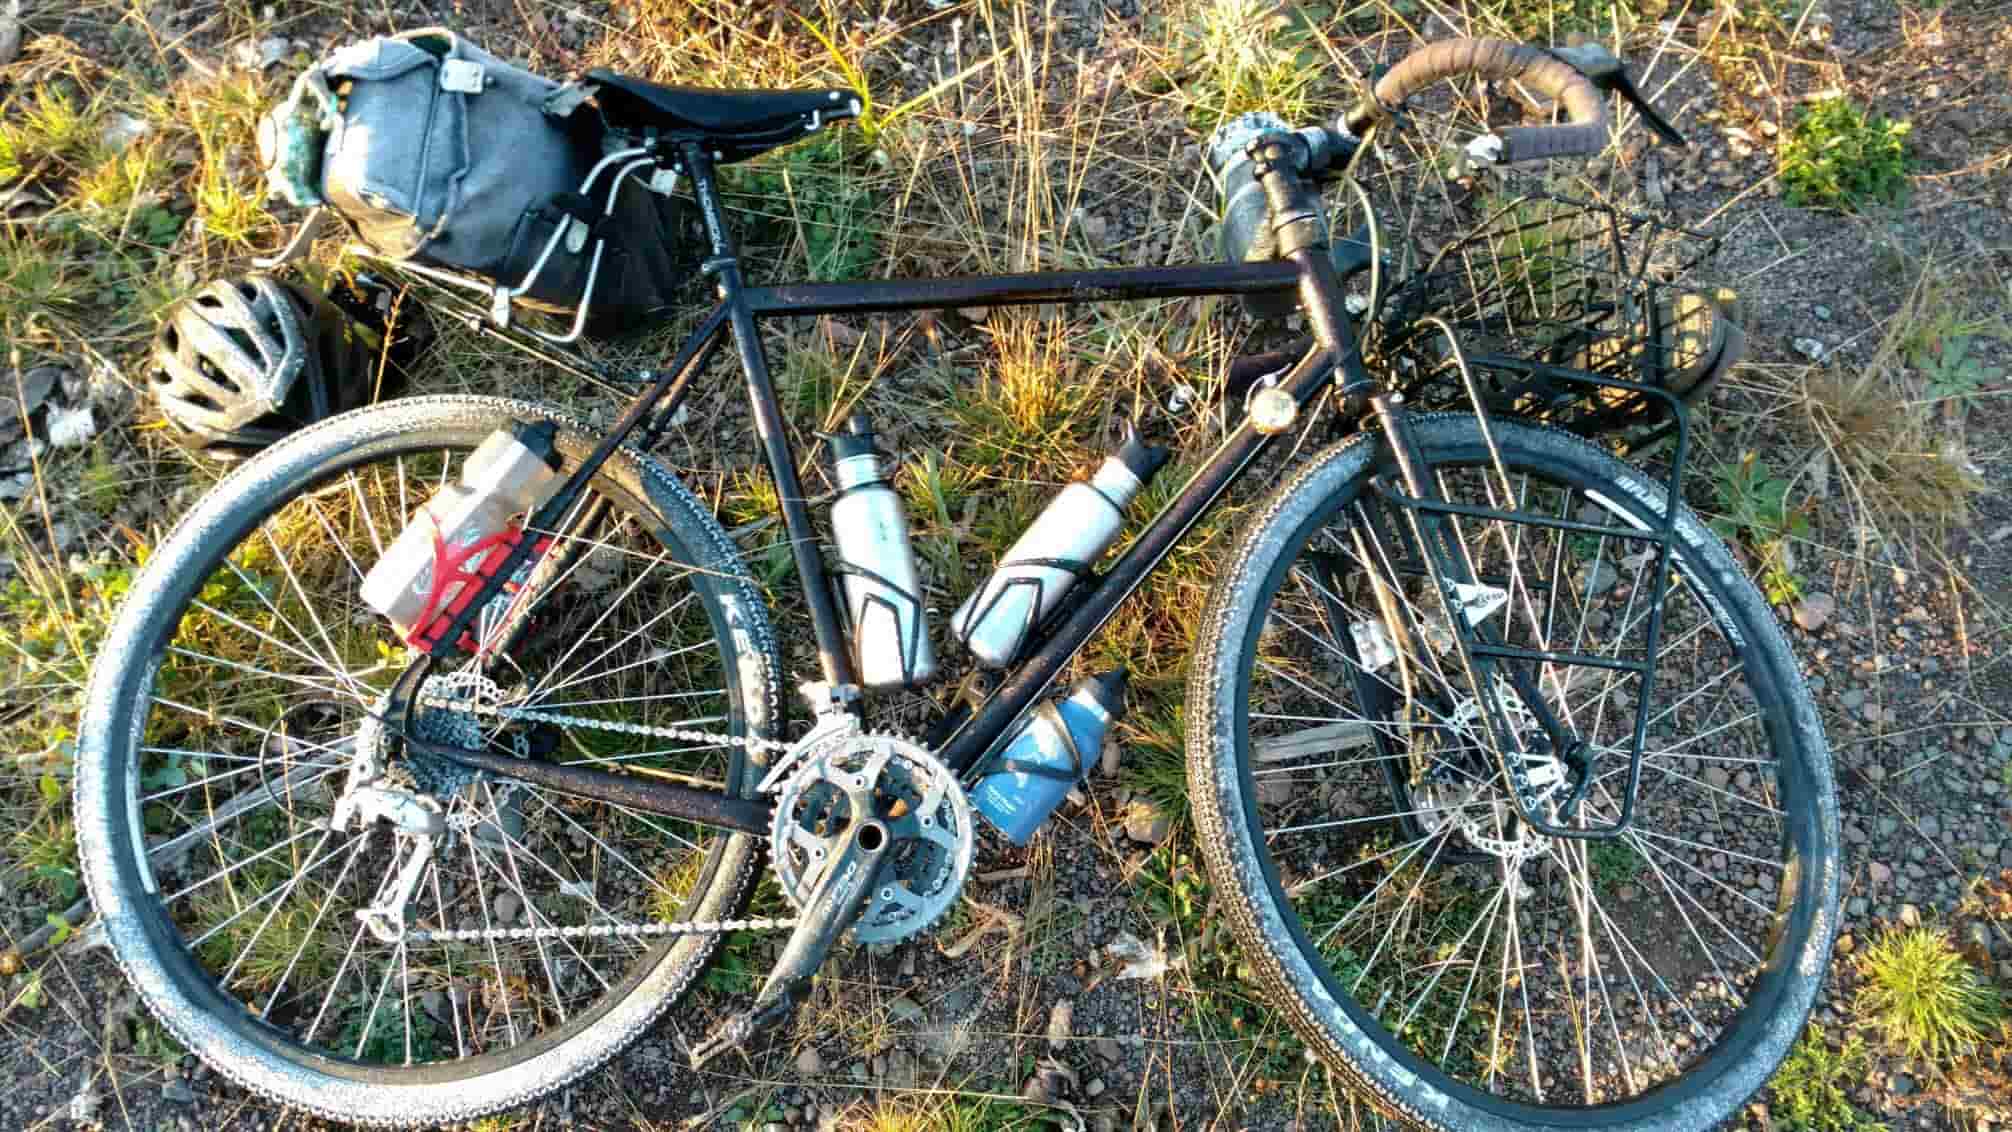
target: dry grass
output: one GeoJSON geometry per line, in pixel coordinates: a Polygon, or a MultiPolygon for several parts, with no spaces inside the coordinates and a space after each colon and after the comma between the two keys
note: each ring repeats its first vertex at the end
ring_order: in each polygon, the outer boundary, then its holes
{"type": "MultiPolygon", "coordinates": [[[[1193,261],[1214,256],[1215,191],[1186,151],[1224,117],[1259,108],[1314,121],[1360,96],[1359,72],[1448,27],[1544,36],[1591,30],[1630,49],[1649,94],[1680,89],[1701,75],[1784,102],[1808,13],[1745,4],[1700,47],[1679,42],[1629,4],[1280,7],[1251,0],[1177,0],[1152,6],[1140,31],[1111,19],[1096,50],[1084,50],[1061,3],[704,5],[682,0],[633,0],[610,11],[591,4],[580,66],[606,65],[654,79],[731,86],[845,85],[872,98],[866,122],[732,171],[729,197],[756,278],[904,276],[1193,261]]],[[[1139,418],[1178,455],[1137,509],[1142,522],[1221,436],[1207,412],[1166,409],[1177,384],[1208,394],[1224,361],[1254,338],[1232,302],[1185,300],[1103,308],[967,310],[907,319],[775,326],[768,341],[813,495],[824,488],[819,434],[864,410],[905,457],[900,476],[938,627],[1042,503],[1115,441],[1117,422],[1139,418]]],[[[52,201],[35,219],[0,223],[0,319],[15,368],[53,359],[103,359],[115,374],[136,357],[165,303],[281,239],[282,227],[260,207],[248,136],[254,114],[279,93],[286,67],[255,75],[217,65],[222,49],[197,50],[125,3],[84,5],[116,33],[90,48],[44,36],[31,42],[0,116],[0,189],[30,185],[52,201]],[[114,149],[105,129],[130,120],[145,131],[114,149]]],[[[1746,372],[1808,442],[1797,490],[1820,476],[1893,545],[1934,545],[1937,533],[1963,520],[1975,483],[1910,358],[1949,303],[1926,268],[1868,364],[1844,372],[1797,366],[1746,372]]],[[[123,572],[173,517],[175,487],[209,480],[144,428],[119,433],[131,469],[160,484],[152,510],[111,510],[73,547],[51,547],[47,530],[78,511],[83,457],[51,455],[37,496],[0,531],[15,583],[49,620],[32,647],[17,620],[0,655],[12,696],[48,692],[63,709],[0,721],[15,750],[51,751],[59,789],[67,713],[123,572]],[[80,551],[99,573],[67,568],[80,551]]],[[[997,1096],[1017,1094],[1057,973],[1070,969],[1083,914],[1057,879],[1056,839],[1042,839],[1009,903],[1020,929],[978,968],[1010,1005],[1011,1023],[973,1036],[1014,1064],[967,1069],[846,1111],[839,1128],[1027,1128],[1038,1116],[997,1096]]],[[[1124,786],[1173,807],[1185,796],[1179,705],[1195,622],[1234,509],[1219,512],[1085,652],[1085,669],[1127,663],[1134,673],[1124,786]]],[[[1373,1121],[1291,1059],[1295,1044],[1235,984],[1233,966],[1209,978],[1176,970],[1149,1015],[1155,1031],[1217,1051],[1204,1091],[1222,1107],[1304,1088],[1311,1119],[1351,1125],[1373,1121]]],[[[786,620],[801,614],[773,520],[774,489],[755,466],[737,382],[721,369],[667,444],[668,456],[734,527],[786,620]]],[[[512,392],[612,419],[616,392],[542,366],[449,322],[418,391],[512,392]]],[[[904,983],[880,957],[830,975],[791,1037],[868,1057],[914,1037],[892,1014],[904,983]]],[[[40,768],[5,783],[0,819],[15,864],[48,853],[40,768]]],[[[649,364],[682,333],[677,326],[590,352],[614,364],[649,364]]],[[[266,33],[247,4],[219,6],[203,38],[252,43],[266,33]]],[[[1435,156],[1436,139],[1396,155],[1398,174],[1371,190],[1393,202],[1435,156]]],[[[1473,93],[1439,107],[1447,130],[1502,110],[1473,93]]],[[[915,696],[887,709],[910,731],[942,709],[942,696],[915,696]]],[[[1593,191],[1633,184],[1632,155],[1572,183],[1593,191]]],[[[547,51],[551,33],[526,23],[496,47],[547,51]]],[[[284,19],[327,19],[337,5],[290,5],[284,19]]],[[[1131,889],[1128,923],[1165,921],[1131,889]]],[[[782,1088],[766,1084],[745,1098],[753,1121],[782,1088]]],[[[315,258],[339,266],[341,241],[329,238],[315,258]]],[[[1115,871],[1127,867],[1102,835],[1094,842],[1115,871]]],[[[758,978],[766,952],[743,957],[758,978]]]]}

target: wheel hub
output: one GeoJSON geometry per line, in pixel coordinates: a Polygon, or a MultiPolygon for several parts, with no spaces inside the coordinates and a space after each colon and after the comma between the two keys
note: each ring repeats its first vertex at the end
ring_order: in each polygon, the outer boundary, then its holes
{"type": "Polygon", "coordinates": [[[783,891],[799,910],[806,908],[841,837],[854,823],[876,817],[886,823],[898,842],[880,874],[878,886],[852,930],[858,942],[881,943],[904,939],[931,927],[956,901],[969,871],[974,846],[972,814],[967,797],[953,773],[919,744],[896,736],[843,732],[824,739],[802,755],[802,764],[779,786],[771,838],[772,860],[783,891]],[[863,800],[872,812],[857,812],[863,800]]]}
{"type": "Polygon", "coordinates": [[[1477,698],[1469,697],[1456,704],[1447,717],[1447,754],[1441,766],[1463,767],[1462,774],[1445,770],[1412,791],[1420,825],[1431,835],[1453,828],[1477,851],[1518,865],[1543,853],[1547,839],[1521,820],[1513,789],[1542,806],[1556,801],[1566,790],[1569,768],[1555,753],[1527,749],[1544,744],[1544,732],[1538,719],[1508,682],[1498,677],[1495,688],[1497,715],[1512,733],[1502,737],[1522,752],[1511,756],[1513,782],[1507,782],[1491,754],[1483,707],[1477,698]]]}

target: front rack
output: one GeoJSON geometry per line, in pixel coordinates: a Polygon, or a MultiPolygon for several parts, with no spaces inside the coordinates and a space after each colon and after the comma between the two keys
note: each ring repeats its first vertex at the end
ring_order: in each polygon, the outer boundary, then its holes
{"type": "Polygon", "coordinates": [[[1444,337],[1427,331],[1428,315],[1449,324],[1480,384],[1479,411],[1542,420],[1587,436],[1623,433],[1635,449],[1668,433],[1674,419],[1669,401],[1643,394],[1642,387],[1667,392],[1684,406],[1703,398],[1740,354],[1743,344],[1732,294],[1705,281],[1719,244],[1714,234],[1604,205],[1542,194],[1483,198],[1480,218],[1389,291],[1376,318],[1382,349],[1395,366],[1408,400],[1427,408],[1464,407],[1471,393],[1448,364],[1444,337]]]}

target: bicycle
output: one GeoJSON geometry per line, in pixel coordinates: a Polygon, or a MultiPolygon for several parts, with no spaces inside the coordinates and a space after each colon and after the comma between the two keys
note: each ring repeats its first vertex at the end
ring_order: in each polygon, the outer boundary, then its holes
{"type": "Polygon", "coordinates": [[[1838,917],[1838,813],[1823,730],[1782,630],[1729,551],[1681,502],[1684,403],[1626,349],[1627,381],[1575,339],[1542,360],[1467,356],[1450,320],[1380,292],[1378,240],[1326,237],[1321,182],[1346,179],[1413,93],[1454,74],[1514,79],[1560,103],[1570,123],[1506,130],[1470,148],[1489,160],[1585,155],[1606,145],[1606,104],[1587,76],[1555,55],[1489,41],[1449,41],[1414,52],[1333,128],[1260,129],[1242,145],[1275,254],[1246,262],[881,282],[747,286],[721,213],[716,164],[792,141],[856,110],[841,92],[714,95],[604,75],[607,112],[643,139],[594,171],[669,170],[691,183],[721,300],[605,435],[531,402],[468,395],[397,400],[309,427],[251,459],[198,501],[143,566],[101,651],[79,735],[76,823],[91,897],[124,971],[176,1037],[244,1086],[335,1119],[393,1126],[468,1119],[550,1093],[604,1062],[684,1001],[729,931],[789,933],[753,1005],[687,1046],[698,1063],[741,1048],[788,1016],[838,939],[904,940],[930,927],[959,897],[979,828],[967,797],[1085,642],[1262,455],[1292,460],[1231,546],[1199,628],[1189,690],[1188,765],[1204,858],[1255,974],[1311,1051],[1387,1109],[1422,1127],[1706,1128],[1734,1114],[1789,1051],[1822,982],[1838,917]],[[999,676],[927,741],[862,730],[860,669],[808,505],[756,326],[764,318],[1201,295],[1288,299],[1307,316],[1312,342],[1234,377],[1228,436],[1106,570],[1044,559],[1076,584],[1032,608],[999,676]],[[809,731],[784,739],[781,653],[761,594],[732,538],[649,450],[725,337],[732,337],[817,649],[809,731]],[[470,450],[527,426],[550,440],[555,486],[423,634],[390,644],[358,585],[426,498],[468,473],[470,450]],[[1606,390],[1675,437],[1663,481],[1522,410],[1589,432],[1610,417],[1558,415],[1559,389],[1606,390]],[[1418,412],[1406,401],[1407,365],[1446,376],[1472,411],[1418,412]],[[794,915],[742,915],[767,849],[794,915]],[[1482,387],[1484,362],[1545,384],[1482,387]],[[1342,438],[1301,455],[1323,410],[1342,438]]]}

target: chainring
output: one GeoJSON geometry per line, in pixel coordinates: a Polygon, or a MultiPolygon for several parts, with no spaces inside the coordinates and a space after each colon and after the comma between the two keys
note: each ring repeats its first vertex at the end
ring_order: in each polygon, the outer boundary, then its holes
{"type": "Polygon", "coordinates": [[[816,744],[778,789],[770,843],[772,863],[783,891],[797,909],[805,910],[842,835],[854,822],[875,816],[888,823],[897,839],[877,887],[851,931],[857,942],[884,943],[908,938],[932,926],[954,905],[967,878],[974,851],[974,824],[967,796],[953,773],[918,743],[892,735],[843,732],[816,744]],[[875,814],[853,813],[853,792],[870,794],[875,814]]]}

